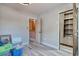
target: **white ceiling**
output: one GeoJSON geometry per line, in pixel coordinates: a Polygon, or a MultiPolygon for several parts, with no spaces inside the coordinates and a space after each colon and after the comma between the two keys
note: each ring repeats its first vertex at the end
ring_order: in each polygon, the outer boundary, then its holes
{"type": "Polygon", "coordinates": [[[30,6],[25,6],[18,3],[4,3],[0,4],[3,5],[8,6],[17,10],[25,13],[25,12],[29,12],[37,15],[38,14],[40,14],[48,11],[51,10],[51,9],[56,7],[57,6],[62,5],[62,3],[35,3],[28,5],[30,6]]]}

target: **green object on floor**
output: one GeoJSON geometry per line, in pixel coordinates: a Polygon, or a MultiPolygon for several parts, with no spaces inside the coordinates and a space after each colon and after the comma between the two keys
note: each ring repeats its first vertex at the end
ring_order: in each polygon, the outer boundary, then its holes
{"type": "Polygon", "coordinates": [[[2,46],[0,46],[0,56],[7,52],[8,51],[12,49],[12,45],[13,44],[10,43],[6,44],[2,46]]]}

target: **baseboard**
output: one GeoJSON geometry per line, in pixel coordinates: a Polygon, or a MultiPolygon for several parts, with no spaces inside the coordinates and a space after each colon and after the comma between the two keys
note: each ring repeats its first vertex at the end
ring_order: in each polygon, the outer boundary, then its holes
{"type": "Polygon", "coordinates": [[[58,50],[59,48],[53,45],[52,46],[49,44],[42,42],[40,43],[47,46],[58,50]]]}

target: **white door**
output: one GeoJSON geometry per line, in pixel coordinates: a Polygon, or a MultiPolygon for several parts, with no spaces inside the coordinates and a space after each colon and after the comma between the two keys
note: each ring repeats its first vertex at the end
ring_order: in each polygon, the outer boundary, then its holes
{"type": "Polygon", "coordinates": [[[37,24],[36,31],[36,38],[38,43],[41,43],[42,41],[42,18],[41,18],[37,20],[37,24]]]}

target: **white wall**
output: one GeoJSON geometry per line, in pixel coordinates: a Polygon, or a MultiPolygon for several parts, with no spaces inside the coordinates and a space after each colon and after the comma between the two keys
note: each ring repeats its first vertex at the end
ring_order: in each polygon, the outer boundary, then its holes
{"type": "MultiPolygon", "coordinates": [[[[29,38],[28,33],[28,29],[27,26],[28,28],[28,23],[29,17],[36,18],[36,15],[31,14],[27,13],[26,15],[26,13],[22,13],[15,10],[6,6],[0,6],[0,34],[11,34],[13,38],[14,37],[21,37],[25,43],[27,42],[28,44],[29,40],[28,42],[29,38]]],[[[43,27],[42,31],[43,29],[42,43],[47,45],[51,47],[53,47],[57,49],[59,48],[59,14],[58,13],[63,11],[67,9],[70,10],[68,9],[72,9],[72,8],[71,4],[63,4],[63,5],[56,7],[49,11],[45,13],[38,15],[38,19],[36,20],[40,20],[41,17],[44,19],[42,20],[43,22],[42,26],[43,24],[42,29],[43,27]]],[[[40,36],[37,40],[40,42],[40,36]]],[[[41,30],[38,30],[38,34],[39,32],[41,30]]]]}
{"type": "MultiPolygon", "coordinates": [[[[43,21],[42,26],[42,32],[43,30],[42,35],[43,35],[42,39],[42,43],[49,46],[54,48],[59,49],[59,12],[63,12],[61,11],[72,9],[72,4],[64,4],[59,6],[58,6],[47,12],[43,14],[40,14],[40,19],[42,17],[43,20],[41,21],[43,21]]],[[[40,40],[40,39],[39,38],[39,40],[40,40]]]]}
{"type": "Polygon", "coordinates": [[[17,12],[16,10],[11,8],[7,6],[4,6],[0,5],[0,34],[5,34],[3,35],[7,34],[11,34],[13,38],[14,37],[21,37],[23,41],[24,42],[28,44],[29,40],[29,34],[28,27],[28,23],[30,16],[32,18],[36,18],[36,16],[32,14],[26,13],[25,14],[20,12],[19,13],[17,9],[17,12]]]}

